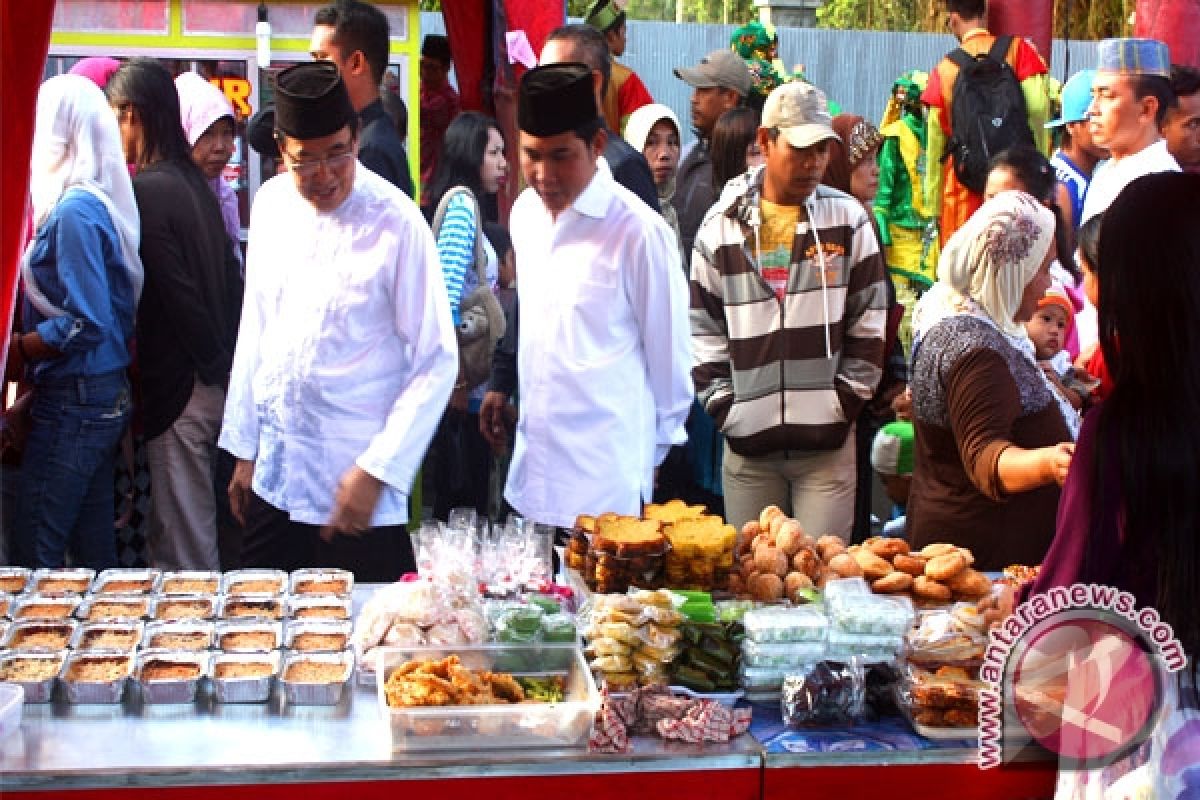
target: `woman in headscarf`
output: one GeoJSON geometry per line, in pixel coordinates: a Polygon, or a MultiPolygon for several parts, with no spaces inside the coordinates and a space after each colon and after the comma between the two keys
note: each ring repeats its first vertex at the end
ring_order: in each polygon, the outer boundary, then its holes
{"type": "MultiPolygon", "coordinates": [[[[655,183],[662,215],[675,234],[677,241],[682,241],[676,211],[671,202],[675,192],[675,180],[681,153],[681,130],[677,117],[669,107],[656,103],[639,107],[630,114],[625,129],[624,137],[629,144],[647,159],[655,183]]],[[[690,254],[683,254],[685,273],[690,254]]]]}
{"type": "Polygon", "coordinates": [[[21,363],[33,383],[32,423],[24,452],[15,528],[15,561],[33,567],[62,567],[69,548],[75,564],[96,569],[117,566],[116,541],[113,525],[113,466],[115,452],[130,415],[130,395],[125,370],[130,360],[128,345],[144,277],[139,256],[139,218],[116,122],[99,87],[79,74],[50,78],[39,89],[32,154],[30,190],[36,235],[22,258],[23,307],[21,333],[13,335],[8,355],[9,363],[21,363]]]}
{"type": "Polygon", "coordinates": [[[235,254],[241,260],[240,238],[241,228],[237,194],[223,177],[223,172],[233,155],[235,144],[235,119],[233,107],[223,92],[196,72],[185,72],[176,77],[175,84],[179,96],[181,119],[185,135],[192,149],[192,159],[208,181],[219,202],[226,231],[230,238],[235,254]]]}
{"type": "Polygon", "coordinates": [[[941,255],[937,281],[918,304],[913,321],[915,332],[912,385],[916,446],[912,491],[908,511],[909,532],[916,548],[939,540],[971,548],[979,570],[999,570],[1012,563],[1040,564],[1053,537],[1058,499],[1073,451],[1065,414],[1074,412],[1054,390],[1037,363],[1022,324],[1031,317],[1050,282],[1049,268],[1054,256],[1054,213],[1025,192],[1005,191],[992,198],[953,235],[941,255]]]}

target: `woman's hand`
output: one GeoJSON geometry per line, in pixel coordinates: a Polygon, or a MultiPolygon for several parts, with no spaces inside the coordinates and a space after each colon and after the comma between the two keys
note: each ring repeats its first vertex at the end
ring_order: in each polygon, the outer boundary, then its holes
{"type": "Polygon", "coordinates": [[[1074,442],[1062,442],[1052,447],[1042,448],[1047,462],[1047,469],[1052,480],[1060,486],[1064,485],[1072,461],[1075,448],[1074,442]]]}

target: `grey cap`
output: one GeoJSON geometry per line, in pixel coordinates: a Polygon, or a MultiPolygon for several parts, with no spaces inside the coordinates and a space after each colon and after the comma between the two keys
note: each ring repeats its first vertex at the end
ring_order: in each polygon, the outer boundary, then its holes
{"type": "Polygon", "coordinates": [[[679,78],[695,88],[725,88],[733,90],[744,97],[749,94],[752,84],[752,77],[749,69],[744,60],[729,48],[710,52],[696,66],[675,68],[674,73],[679,78]]]}
{"type": "Polygon", "coordinates": [[[815,86],[804,81],[792,81],[775,88],[766,99],[761,116],[761,126],[767,128],[777,128],[789,143],[795,148],[806,148],[826,139],[841,139],[834,130],[824,93],[815,86]]]}

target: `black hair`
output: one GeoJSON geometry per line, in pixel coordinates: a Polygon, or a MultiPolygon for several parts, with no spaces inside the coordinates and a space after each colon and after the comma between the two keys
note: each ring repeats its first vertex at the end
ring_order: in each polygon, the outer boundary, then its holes
{"type": "Polygon", "coordinates": [[[1175,104],[1175,94],[1170,80],[1160,75],[1132,75],[1130,79],[1131,88],[1135,98],[1140,101],[1148,97],[1154,97],[1157,102],[1155,121],[1156,125],[1161,128],[1168,112],[1175,104]]]}
{"type": "Polygon", "coordinates": [[[740,107],[723,112],[714,125],[709,150],[712,163],[712,184],[718,195],[727,181],[747,171],[746,151],[750,143],[755,139],[759,125],[759,113],[750,108],[740,107]]]}
{"type": "Polygon", "coordinates": [[[182,126],[178,93],[171,75],[158,60],[147,57],[138,57],[125,62],[111,77],[104,91],[110,105],[118,109],[129,107],[136,110],[141,126],[143,138],[137,166],[141,167],[162,160],[167,160],[195,168],[199,172],[191,157],[191,149],[182,126]]]}
{"type": "Polygon", "coordinates": [[[945,0],[944,6],[947,13],[957,13],[965,19],[977,19],[986,17],[987,11],[987,4],[986,0],[945,0]]]}
{"type": "Polygon", "coordinates": [[[1173,95],[1172,106],[1178,106],[1178,98],[1191,96],[1200,91],[1200,70],[1190,66],[1176,64],[1171,67],[1170,85],[1173,95]]]}
{"type": "Polygon", "coordinates": [[[1055,240],[1056,256],[1059,264],[1078,281],[1081,277],[1074,260],[1073,232],[1067,227],[1057,200],[1057,174],[1047,158],[1041,152],[1030,146],[1020,145],[1006,149],[994,156],[989,165],[989,172],[1001,167],[1011,170],[1024,190],[1052,211],[1055,218],[1055,240]]]}
{"type": "Polygon", "coordinates": [[[595,139],[597,133],[607,128],[606,122],[603,117],[599,116],[590,121],[574,128],[572,132],[586,144],[590,147],[595,139]]]}
{"type": "Polygon", "coordinates": [[[599,71],[602,75],[601,96],[606,94],[611,76],[611,61],[609,49],[603,34],[594,27],[584,24],[572,24],[557,28],[548,35],[546,42],[555,41],[563,41],[571,44],[576,60],[585,64],[591,69],[599,71]]]}
{"type": "Polygon", "coordinates": [[[490,222],[485,222],[483,225],[484,234],[495,250],[498,261],[502,261],[507,253],[512,250],[512,244],[510,235],[506,227],[498,223],[490,222]]]}
{"type": "Polygon", "coordinates": [[[448,36],[437,34],[427,34],[422,41],[421,55],[440,62],[448,67],[452,61],[452,53],[448,36]]]}
{"type": "MultiPolygon", "coordinates": [[[[1200,207],[1200,177],[1176,172],[1145,175],[1128,184],[1107,210],[1100,235],[1098,324],[1101,349],[1114,379],[1114,389],[1101,408],[1097,462],[1116,465],[1121,483],[1117,495],[1121,503],[1123,570],[1156,586],[1156,597],[1138,598],[1140,604],[1152,604],[1171,627],[1186,653],[1200,653],[1200,615],[1196,614],[1196,576],[1200,574],[1200,500],[1200,428],[1195,422],[1200,412],[1200,326],[1191,323],[1200,313],[1200,226],[1195,225],[1195,209],[1200,207]],[[1146,264],[1155,265],[1152,280],[1146,271],[1146,264]]],[[[1092,531],[1118,513],[1117,504],[1101,490],[1094,492],[1097,510],[1107,498],[1110,514],[1096,518],[1092,531]]]]}
{"type": "Polygon", "coordinates": [[[375,84],[381,84],[387,67],[390,48],[390,27],[386,16],[376,6],[357,0],[339,0],[334,4],[320,9],[315,16],[313,24],[335,28],[333,40],[344,53],[362,52],[370,68],[375,84]]]}
{"type": "Polygon", "coordinates": [[[1080,226],[1077,232],[1077,245],[1083,260],[1087,263],[1089,271],[1095,274],[1098,270],[1100,233],[1104,216],[1103,212],[1091,217],[1080,226]]]}
{"type": "Polygon", "coordinates": [[[442,149],[435,172],[430,182],[427,195],[431,208],[436,208],[445,192],[456,186],[465,186],[471,190],[478,201],[482,202],[484,193],[480,173],[490,130],[502,131],[495,119],[478,112],[466,111],[459,114],[445,130],[442,149]]]}

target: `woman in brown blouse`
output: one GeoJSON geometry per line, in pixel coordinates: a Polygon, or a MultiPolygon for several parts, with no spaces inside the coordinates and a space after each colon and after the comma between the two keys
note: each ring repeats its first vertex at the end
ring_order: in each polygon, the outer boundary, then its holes
{"type": "Polygon", "coordinates": [[[1054,214],[1027,194],[1007,190],[990,199],[950,240],[939,261],[939,280],[918,305],[914,317],[915,330],[912,384],[916,444],[913,481],[908,512],[909,531],[916,547],[940,540],[971,548],[979,570],[999,570],[1011,563],[1040,564],[1053,537],[1060,489],[1074,449],[1064,416],[1074,411],[1063,405],[1034,359],[1033,349],[1022,327],[1049,285],[1055,227],[1054,214]]]}

